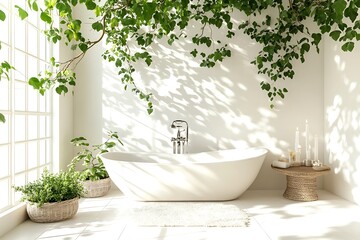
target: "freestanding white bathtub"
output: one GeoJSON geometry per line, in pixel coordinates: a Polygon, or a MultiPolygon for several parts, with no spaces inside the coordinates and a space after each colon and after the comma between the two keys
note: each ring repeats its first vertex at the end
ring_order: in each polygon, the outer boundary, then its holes
{"type": "Polygon", "coordinates": [[[143,153],[113,152],[105,153],[100,156],[112,180],[121,191],[127,196],[139,201],[222,201],[236,199],[252,184],[259,172],[268,150],[260,148],[250,148],[248,149],[234,149],[181,155],[162,153],[143,153]]]}

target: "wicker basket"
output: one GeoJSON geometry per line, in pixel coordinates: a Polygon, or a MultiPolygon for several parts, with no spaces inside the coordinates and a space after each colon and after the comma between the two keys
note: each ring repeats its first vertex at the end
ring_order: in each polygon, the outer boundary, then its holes
{"type": "Polygon", "coordinates": [[[41,207],[39,207],[35,204],[27,203],[27,211],[28,215],[32,221],[40,223],[44,223],[55,222],[64,220],[72,218],[76,214],[78,210],[79,204],[79,198],[72,199],[60,202],[50,203],[46,203],[41,207]]]}
{"type": "Polygon", "coordinates": [[[85,181],[83,182],[84,188],[86,193],[85,193],[84,197],[89,198],[99,197],[103,196],[107,194],[111,187],[111,182],[110,178],[107,178],[103,179],[95,181],[89,181],[91,180],[85,181]]]}

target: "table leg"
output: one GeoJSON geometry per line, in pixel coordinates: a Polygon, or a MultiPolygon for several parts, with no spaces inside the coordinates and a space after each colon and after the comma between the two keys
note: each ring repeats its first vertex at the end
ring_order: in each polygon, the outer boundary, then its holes
{"type": "Polygon", "coordinates": [[[312,178],[307,176],[308,177],[300,177],[288,176],[287,174],[287,187],[283,195],[286,198],[291,200],[300,201],[314,201],[318,199],[318,196],[316,191],[317,187],[316,181],[316,177],[312,178]]]}

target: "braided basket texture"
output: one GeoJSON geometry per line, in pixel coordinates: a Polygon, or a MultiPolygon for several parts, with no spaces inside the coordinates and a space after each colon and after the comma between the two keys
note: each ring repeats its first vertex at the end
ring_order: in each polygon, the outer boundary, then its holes
{"type": "Polygon", "coordinates": [[[79,198],[72,199],[60,202],[50,203],[46,203],[41,207],[39,207],[35,204],[27,203],[27,212],[30,219],[35,222],[42,223],[47,223],[60,221],[72,218],[76,214],[78,210],[79,204],[79,198]]]}

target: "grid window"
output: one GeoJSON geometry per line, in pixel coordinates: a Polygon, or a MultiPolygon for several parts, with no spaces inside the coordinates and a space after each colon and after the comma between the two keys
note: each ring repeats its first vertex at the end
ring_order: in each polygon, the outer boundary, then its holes
{"type": "Polygon", "coordinates": [[[52,152],[53,145],[52,132],[52,95],[48,93],[42,96],[27,84],[27,79],[36,75],[48,65],[47,61],[50,59],[53,53],[53,46],[47,41],[42,32],[44,25],[36,14],[27,8],[27,0],[10,0],[6,1],[0,1],[0,9],[6,13],[6,21],[0,21],[0,27],[1,31],[0,36],[1,47],[0,52],[0,62],[7,61],[17,69],[10,74],[10,81],[4,78],[0,79],[0,112],[6,116],[6,123],[0,123],[0,213],[16,205],[20,198],[20,194],[13,191],[12,186],[14,185],[18,186],[23,185],[40,177],[41,173],[44,168],[52,169],[53,165],[52,152]],[[23,21],[17,16],[16,4],[29,12],[29,17],[23,21]]]}

